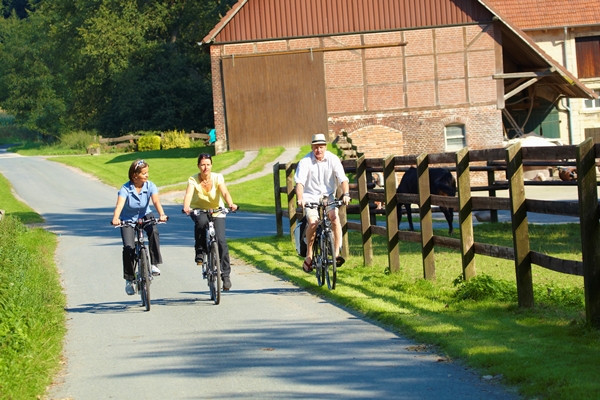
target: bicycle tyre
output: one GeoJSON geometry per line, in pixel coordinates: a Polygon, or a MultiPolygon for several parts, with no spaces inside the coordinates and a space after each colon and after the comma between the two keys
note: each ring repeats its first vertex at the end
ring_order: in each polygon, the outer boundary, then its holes
{"type": "Polygon", "coordinates": [[[140,252],[140,262],[139,266],[140,280],[140,294],[142,301],[143,306],[145,306],[146,311],[150,311],[151,306],[150,289],[151,279],[150,264],[148,255],[148,251],[146,248],[142,248],[140,252]]]}
{"type": "Polygon", "coordinates": [[[323,273],[327,282],[328,288],[332,290],[336,288],[337,269],[334,249],[335,244],[332,231],[327,231],[324,235],[322,243],[323,245],[323,273]]]}
{"type": "Polygon", "coordinates": [[[323,260],[323,255],[321,251],[321,247],[320,243],[322,239],[321,237],[321,233],[317,231],[313,245],[313,268],[315,269],[315,273],[317,280],[318,285],[321,286],[324,284],[325,280],[324,281],[323,260]]]}
{"type": "Polygon", "coordinates": [[[214,296],[212,296],[213,301],[216,306],[220,303],[221,287],[221,278],[220,259],[219,255],[217,242],[216,241],[211,244],[210,253],[210,258],[211,265],[209,265],[212,274],[211,279],[212,288],[214,296]]]}

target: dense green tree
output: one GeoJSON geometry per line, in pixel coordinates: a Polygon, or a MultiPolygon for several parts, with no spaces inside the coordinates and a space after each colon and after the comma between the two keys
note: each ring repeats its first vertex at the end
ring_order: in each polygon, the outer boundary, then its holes
{"type": "Polygon", "coordinates": [[[60,131],[66,126],[72,129],[95,129],[108,136],[135,130],[175,129],[198,130],[213,124],[210,59],[197,45],[235,0],[171,0],[167,1],[119,0],[42,0],[27,20],[7,19],[4,27],[0,29],[0,64],[15,58],[15,51],[19,44],[32,47],[24,52],[36,66],[35,74],[16,67],[16,60],[0,68],[0,88],[8,90],[7,95],[0,94],[0,105],[34,126],[49,132],[49,125],[56,124],[54,131],[60,131]],[[22,98],[25,83],[17,84],[7,77],[35,76],[40,77],[35,82],[30,101],[44,104],[24,106],[22,98]],[[12,32],[28,20],[34,20],[30,27],[18,35],[12,32]],[[32,109],[48,118],[33,117],[32,109]],[[58,118],[49,119],[53,111],[58,118]]]}
{"type": "Polygon", "coordinates": [[[25,19],[20,19],[14,16],[0,21],[0,107],[14,114],[16,123],[28,128],[53,136],[58,136],[65,128],[67,92],[65,88],[65,83],[59,71],[53,70],[56,64],[52,57],[52,45],[47,39],[45,28],[45,21],[37,16],[25,19]]]}
{"type": "Polygon", "coordinates": [[[34,9],[39,0],[2,0],[2,10],[4,18],[8,18],[14,13],[18,18],[22,19],[27,17],[29,12],[34,9]]]}

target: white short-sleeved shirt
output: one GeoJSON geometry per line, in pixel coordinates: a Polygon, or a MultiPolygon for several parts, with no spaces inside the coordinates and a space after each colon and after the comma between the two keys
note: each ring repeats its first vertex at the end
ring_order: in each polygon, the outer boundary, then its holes
{"type": "Polygon", "coordinates": [[[298,162],[295,175],[295,182],[302,184],[304,188],[303,197],[303,201],[314,203],[318,202],[323,195],[334,196],[337,188],[342,182],[348,181],[341,162],[338,157],[329,151],[325,151],[323,160],[318,161],[315,157],[312,151],[304,157],[298,162]]]}

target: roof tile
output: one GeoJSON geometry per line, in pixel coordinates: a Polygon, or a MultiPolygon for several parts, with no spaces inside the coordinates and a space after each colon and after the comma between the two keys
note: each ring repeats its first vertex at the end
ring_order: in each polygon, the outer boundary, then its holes
{"type": "Polygon", "coordinates": [[[543,0],[484,0],[484,3],[489,5],[502,16],[507,18],[521,29],[525,29],[562,27],[568,27],[586,25],[600,25],[600,0],[543,0]]]}

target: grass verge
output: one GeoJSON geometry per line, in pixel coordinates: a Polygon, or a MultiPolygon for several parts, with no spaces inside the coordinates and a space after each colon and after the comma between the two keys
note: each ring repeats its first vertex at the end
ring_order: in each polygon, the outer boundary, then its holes
{"type": "MultiPolygon", "coordinates": [[[[459,359],[486,375],[496,376],[505,384],[517,387],[523,396],[559,399],[592,399],[600,390],[600,382],[597,377],[600,354],[600,332],[585,325],[582,278],[561,274],[534,266],[533,271],[536,305],[533,309],[518,309],[513,262],[476,255],[477,277],[464,283],[460,278],[460,255],[454,251],[435,248],[437,281],[423,281],[420,247],[413,243],[401,243],[401,272],[391,274],[386,270],[387,254],[383,237],[374,236],[375,260],[373,267],[363,267],[359,233],[350,232],[351,256],[339,271],[337,288],[333,291],[317,287],[315,276],[303,273],[300,267],[302,259],[298,257],[288,237],[269,237],[246,240],[233,240],[229,242],[232,255],[267,272],[277,275],[328,300],[352,309],[394,331],[408,336],[418,342],[433,346],[450,359],[459,359]]],[[[581,255],[577,248],[578,224],[530,227],[532,247],[559,257],[580,259],[581,255]]],[[[490,224],[475,227],[477,241],[501,245],[511,241],[508,224],[490,224]]]]}
{"type": "MultiPolygon", "coordinates": [[[[78,168],[97,177],[103,182],[117,188],[127,181],[128,168],[135,159],[144,159],[149,165],[150,180],[160,187],[170,185],[176,185],[171,189],[175,190],[178,184],[182,185],[183,191],[187,185],[187,181],[190,176],[198,172],[197,163],[197,158],[200,153],[213,151],[211,146],[204,148],[175,149],[119,154],[104,154],[93,156],[50,157],[50,160],[78,168]]],[[[218,171],[236,163],[243,158],[243,151],[231,151],[213,157],[214,170],[218,171]]]]}
{"type": "Polygon", "coordinates": [[[59,367],[65,328],[64,308],[66,304],[56,267],[54,263],[54,255],[57,243],[56,236],[40,228],[31,229],[25,226],[23,222],[41,222],[42,218],[27,207],[12,197],[9,183],[0,175],[0,201],[7,214],[0,221],[0,399],[31,399],[43,395],[59,367]]]}

